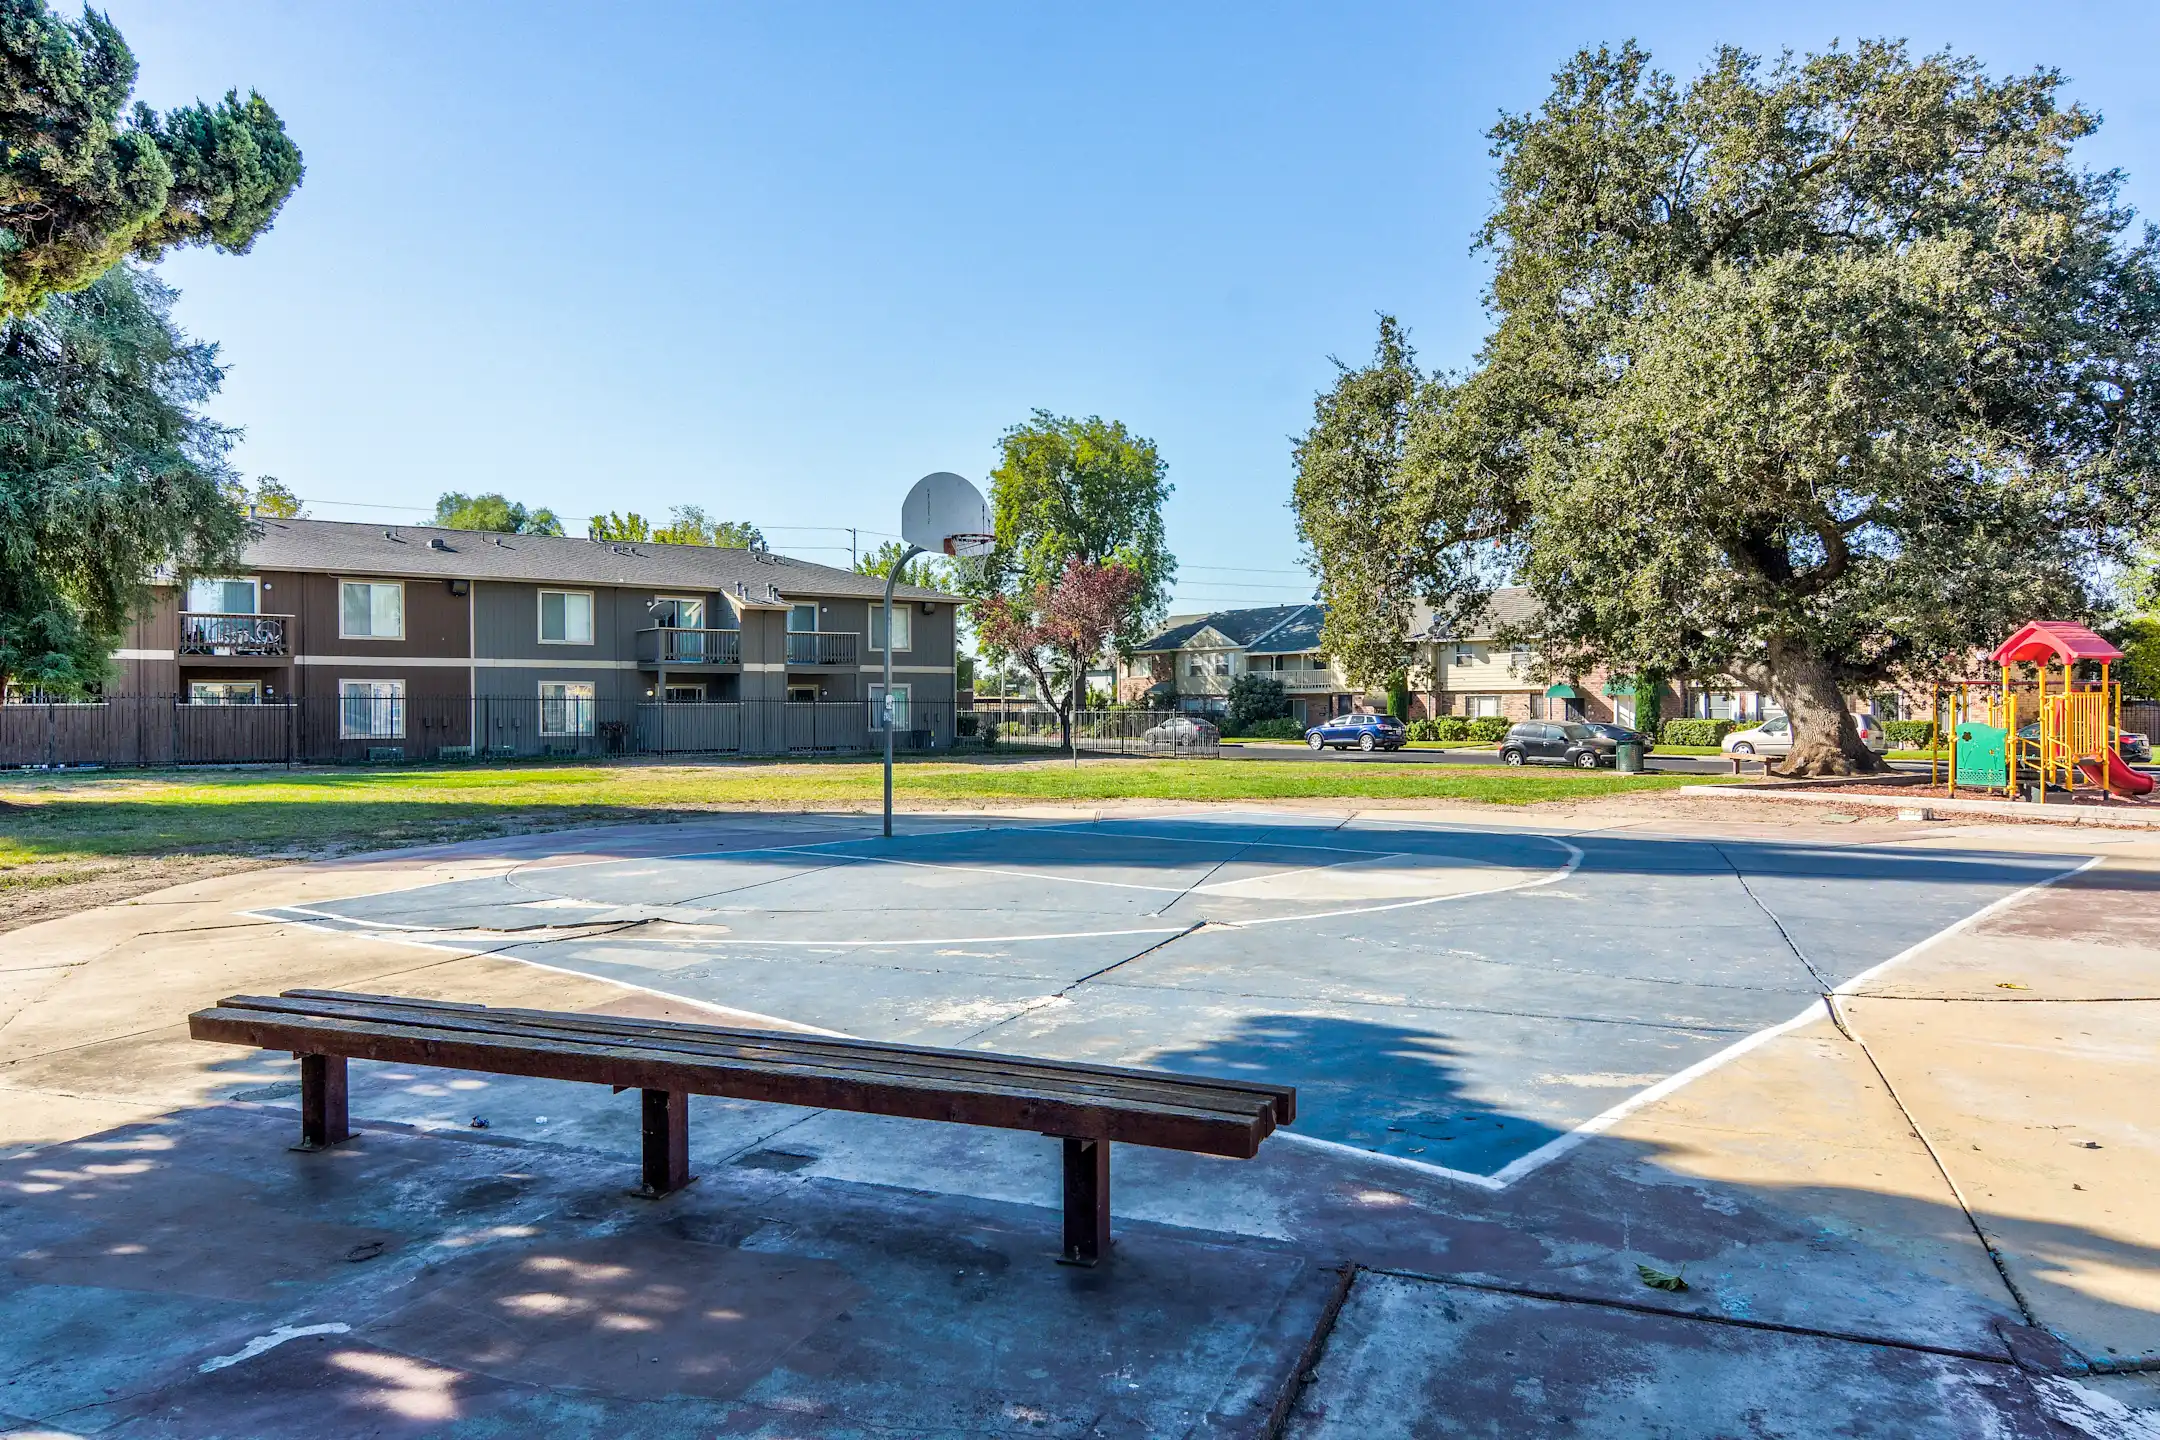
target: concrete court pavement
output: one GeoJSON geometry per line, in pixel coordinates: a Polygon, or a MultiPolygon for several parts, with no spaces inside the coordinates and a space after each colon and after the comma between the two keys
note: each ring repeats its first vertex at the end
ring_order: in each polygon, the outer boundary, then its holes
{"type": "MultiPolygon", "coordinates": [[[[2137,1436],[2160,1434],[2150,1374],[2085,1374],[2160,1360],[2160,1152],[2148,1102],[2160,1069],[2160,840],[2135,835],[1748,817],[1721,804],[1716,815],[1575,812],[1564,834],[1609,825],[1838,844],[2103,854],[2104,862],[1926,946],[1839,999],[1840,1016],[1783,1030],[1498,1191],[1373,1154],[1274,1140],[1247,1164],[1121,1148],[1117,1161],[1118,1256],[1095,1273],[1052,1266],[1051,1146],[1036,1137],[700,1100],[692,1115],[698,1186],[656,1206],[622,1198],[636,1144],[633,1100],[560,1084],[356,1066],[356,1140],[324,1156],[292,1156],[291,1061],[187,1041],[183,1015],[221,993],[316,985],[633,1014],[727,1014],[584,975],[251,919],[239,913],[482,876],[565,855],[627,855],[859,835],[860,817],[795,817],[533,837],[208,880],[0,939],[0,1435],[571,1434],[911,1435],[1012,1434],[2137,1436]],[[1638,1264],[1685,1275],[1684,1293],[1645,1288],[1638,1264]],[[492,1118],[486,1132],[443,1123],[470,1110],[492,1118]]],[[[1434,814],[1500,828],[1553,823],[1480,809],[1434,814]]]]}

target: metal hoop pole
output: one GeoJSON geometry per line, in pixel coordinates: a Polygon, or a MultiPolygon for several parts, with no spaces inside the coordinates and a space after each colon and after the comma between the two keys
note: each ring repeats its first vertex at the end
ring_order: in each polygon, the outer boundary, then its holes
{"type": "Polygon", "coordinates": [[[883,804],[883,836],[888,839],[892,837],[893,793],[893,732],[892,661],[894,636],[892,622],[893,591],[898,578],[909,561],[926,552],[911,544],[889,569],[883,596],[884,635],[883,654],[883,682],[880,717],[884,731],[883,804]]]}

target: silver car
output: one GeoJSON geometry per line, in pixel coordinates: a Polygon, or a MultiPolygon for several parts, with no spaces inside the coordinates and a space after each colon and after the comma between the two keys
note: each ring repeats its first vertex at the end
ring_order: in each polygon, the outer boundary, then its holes
{"type": "MultiPolygon", "coordinates": [[[[1784,714],[1773,714],[1757,726],[1729,733],[1721,743],[1721,750],[1728,755],[1785,756],[1792,749],[1792,733],[1789,717],[1784,714]]],[[[1891,748],[1887,730],[1873,715],[1857,714],[1853,718],[1863,744],[1878,756],[1891,748]]]]}

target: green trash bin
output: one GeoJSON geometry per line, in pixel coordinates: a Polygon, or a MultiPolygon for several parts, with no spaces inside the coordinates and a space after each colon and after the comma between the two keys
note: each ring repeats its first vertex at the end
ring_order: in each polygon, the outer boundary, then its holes
{"type": "Polygon", "coordinates": [[[1616,751],[1616,769],[1619,773],[1634,774],[1644,772],[1644,747],[1639,741],[1623,741],[1618,744],[1616,751]]]}

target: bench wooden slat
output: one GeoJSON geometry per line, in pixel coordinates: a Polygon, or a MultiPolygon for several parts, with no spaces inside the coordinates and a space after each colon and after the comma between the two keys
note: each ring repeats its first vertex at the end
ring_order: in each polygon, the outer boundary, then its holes
{"type": "Polygon", "coordinates": [[[1272,1107],[1260,1103],[1247,1115],[1100,1095],[1060,1098],[1031,1087],[981,1081],[964,1086],[856,1071],[822,1072],[805,1065],[777,1065],[742,1059],[700,1060],[626,1044],[540,1039],[505,1040],[480,1031],[281,1014],[263,1009],[216,1007],[190,1016],[190,1033],[196,1039],[389,1062],[578,1081],[1075,1136],[1250,1159],[1274,1127],[1272,1107]]]}
{"type": "MultiPolygon", "coordinates": [[[[1099,1097],[1133,1105],[1156,1104],[1242,1116],[1272,1112],[1266,1097],[1162,1078],[1151,1083],[1126,1079],[1100,1080],[1082,1076],[1059,1076],[1050,1080],[1007,1072],[994,1055],[964,1057],[964,1062],[944,1067],[875,1057],[805,1056],[754,1045],[686,1037],[641,1037],[554,1029],[527,1021],[501,1025],[476,1016],[457,1019],[406,1020],[394,1012],[370,1012],[355,1006],[352,1013],[323,1017],[363,1023],[393,1024],[443,1033],[485,1035],[499,1040],[601,1044],[694,1062],[725,1065],[752,1064],[776,1071],[800,1071],[828,1076],[850,1074],[881,1078],[902,1078],[948,1088],[987,1088],[1034,1093],[1078,1101],[1099,1097]]],[[[307,1014],[252,1006],[239,1008],[268,1017],[317,1018],[307,1014]]]]}
{"type": "MultiPolygon", "coordinates": [[[[232,996],[218,1002],[223,1007],[268,1005],[278,1001],[302,1000],[386,1006],[414,1012],[436,1010],[516,1019],[557,1029],[616,1034],[640,1033],[701,1038],[795,1050],[816,1055],[858,1054],[909,1057],[927,1065],[940,1066],[978,1059],[970,1052],[884,1041],[643,1018],[580,1014],[315,989],[291,989],[276,997],[232,996]]],[[[1126,1079],[1146,1083],[1170,1081],[1182,1086],[1200,1082],[1212,1088],[1263,1097],[1273,1105],[1276,1125],[1288,1125],[1296,1119],[1296,1088],[1237,1079],[981,1051],[980,1060],[995,1061],[1002,1072],[1012,1076],[1071,1077],[1081,1079],[1126,1079]]]]}

